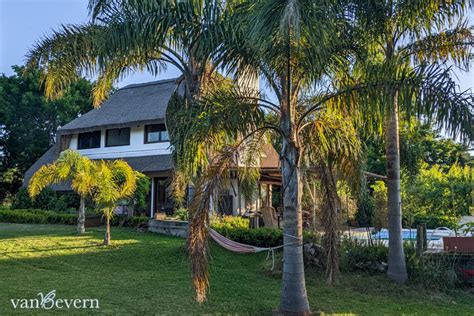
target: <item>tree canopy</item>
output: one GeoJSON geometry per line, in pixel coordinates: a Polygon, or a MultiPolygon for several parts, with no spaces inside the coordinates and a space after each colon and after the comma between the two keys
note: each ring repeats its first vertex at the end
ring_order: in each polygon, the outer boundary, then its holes
{"type": "Polygon", "coordinates": [[[40,83],[39,70],[25,73],[23,67],[13,66],[14,74],[10,76],[0,75],[0,187],[0,202],[8,195],[15,194],[22,182],[24,172],[43,154],[54,144],[57,128],[69,122],[80,115],[92,109],[92,105],[90,97],[91,85],[86,79],[80,79],[73,83],[61,98],[54,100],[48,100],[44,95],[44,88],[40,83]]]}

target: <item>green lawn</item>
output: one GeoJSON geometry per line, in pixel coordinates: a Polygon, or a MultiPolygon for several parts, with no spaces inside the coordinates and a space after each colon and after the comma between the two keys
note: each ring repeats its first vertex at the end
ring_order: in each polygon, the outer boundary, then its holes
{"type": "MultiPolygon", "coordinates": [[[[100,302],[100,312],[108,314],[269,314],[278,306],[280,283],[279,276],[269,274],[263,268],[266,255],[235,255],[217,247],[212,248],[211,289],[208,301],[203,306],[194,302],[189,269],[184,248],[184,240],[148,233],[135,232],[129,229],[112,228],[113,246],[108,248],[100,246],[103,230],[91,228],[85,236],[77,237],[73,226],[0,224],[0,315],[8,315],[14,312],[9,299],[16,298],[35,298],[38,293],[56,290],[58,298],[97,298],[100,302]]],[[[450,294],[422,291],[416,285],[399,286],[387,281],[383,275],[351,274],[343,275],[338,286],[328,287],[319,273],[307,271],[307,284],[312,310],[327,313],[385,315],[413,314],[418,315],[474,315],[474,297],[464,292],[454,292],[450,294]]]]}

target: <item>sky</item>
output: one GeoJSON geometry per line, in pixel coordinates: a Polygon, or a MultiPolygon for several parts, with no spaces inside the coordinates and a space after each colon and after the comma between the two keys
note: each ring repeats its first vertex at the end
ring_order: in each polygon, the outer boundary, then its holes
{"type": "MultiPolygon", "coordinates": [[[[0,72],[10,76],[13,72],[10,66],[24,64],[25,59],[25,55],[30,47],[43,36],[47,34],[53,29],[60,27],[61,24],[71,24],[82,23],[88,21],[87,0],[0,0],[0,72]]],[[[128,84],[144,82],[161,79],[173,78],[179,76],[178,70],[173,67],[168,67],[168,69],[157,77],[152,76],[146,73],[137,73],[129,76],[117,84],[118,87],[122,87],[128,84]]],[[[474,88],[474,69],[469,73],[456,72],[460,86],[463,90],[466,89],[474,88]]],[[[469,19],[474,22],[474,12],[469,19]]]]}

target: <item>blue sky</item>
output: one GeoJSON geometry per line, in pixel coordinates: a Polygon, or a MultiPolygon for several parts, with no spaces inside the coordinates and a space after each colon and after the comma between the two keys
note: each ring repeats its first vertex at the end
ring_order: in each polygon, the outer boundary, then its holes
{"type": "MultiPolygon", "coordinates": [[[[57,28],[62,24],[71,24],[84,22],[88,20],[87,4],[88,0],[0,0],[0,73],[4,73],[8,75],[12,74],[11,65],[24,63],[24,57],[28,49],[33,43],[44,35],[49,33],[51,29],[57,28]]],[[[162,74],[157,78],[145,73],[138,73],[128,77],[118,84],[119,87],[132,83],[144,82],[153,80],[177,77],[179,73],[175,68],[169,67],[166,72],[162,74]]],[[[470,73],[457,73],[460,85],[462,89],[474,88],[474,72],[472,69],[470,73]]],[[[474,14],[471,14],[471,21],[474,21],[474,14]]]]}

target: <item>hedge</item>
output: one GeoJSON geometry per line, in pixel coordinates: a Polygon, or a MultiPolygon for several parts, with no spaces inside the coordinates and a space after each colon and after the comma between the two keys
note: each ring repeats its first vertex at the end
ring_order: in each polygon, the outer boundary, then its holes
{"type": "MultiPolygon", "coordinates": [[[[222,235],[234,241],[258,247],[276,247],[283,244],[283,232],[281,229],[273,228],[264,228],[266,227],[252,229],[248,228],[234,227],[224,227],[217,225],[211,225],[212,228],[222,235]]],[[[316,233],[308,231],[303,231],[303,238],[305,242],[321,243],[321,237],[316,233]]]]}
{"type": "MultiPolygon", "coordinates": [[[[33,209],[16,209],[12,210],[8,209],[0,209],[0,222],[17,223],[52,224],[56,224],[75,225],[77,222],[77,214],[71,214],[52,211],[33,209]]],[[[119,217],[117,216],[112,218],[111,225],[116,226],[120,225],[123,226],[135,227],[142,224],[147,223],[149,219],[146,217],[131,216],[133,217],[119,217]]]]}
{"type": "Polygon", "coordinates": [[[13,210],[5,209],[0,209],[0,222],[17,223],[25,223],[48,224],[58,224],[75,225],[77,220],[77,215],[73,214],[60,213],[52,211],[39,210],[35,209],[17,209],[13,210]]]}

